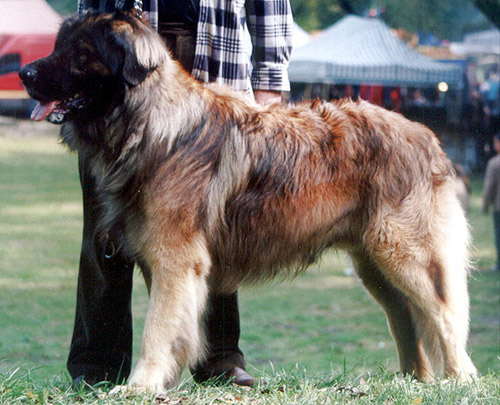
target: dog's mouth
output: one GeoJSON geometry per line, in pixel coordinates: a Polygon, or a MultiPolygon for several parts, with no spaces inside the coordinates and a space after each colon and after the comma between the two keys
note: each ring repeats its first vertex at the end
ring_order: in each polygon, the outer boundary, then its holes
{"type": "Polygon", "coordinates": [[[77,94],[78,95],[61,100],[50,101],[46,102],[38,101],[31,115],[31,120],[40,121],[46,119],[50,122],[56,124],[62,124],[70,117],[72,113],[82,111],[88,106],[89,102],[83,95],[77,94]]]}

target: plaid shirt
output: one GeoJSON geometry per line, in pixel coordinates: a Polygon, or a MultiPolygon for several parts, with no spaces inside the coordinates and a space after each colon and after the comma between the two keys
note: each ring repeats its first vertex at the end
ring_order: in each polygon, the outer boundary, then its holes
{"type": "MultiPolygon", "coordinates": [[[[200,0],[200,11],[198,24],[195,55],[192,76],[202,82],[215,82],[228,85],[237,90],[245,91],[258,90],[289,91],[289,83],[287,69],[292,47],[292,31],[293,21],[289,0],[200,0]],[[245,23],[251,36],[252,50],[251,59],[248,55],[245,36],[245,23]]],[[[78,0],[78,13],[90,9],[111,12],[116,8],[122,9],[128,1],[124,0],[107,1],[103,0],[78,0]]],[[[143,8],[152,26],[158,28],[158,0],[145,0],[143,8]]]]}

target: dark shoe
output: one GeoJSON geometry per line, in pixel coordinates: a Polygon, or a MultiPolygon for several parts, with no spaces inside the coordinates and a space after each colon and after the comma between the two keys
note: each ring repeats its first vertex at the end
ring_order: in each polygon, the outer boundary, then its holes
{"type": "Polygon", "coordinates": [[[258,380],[249,374],[242,368],[238,367],[234,367],[225,373],[224,379],[231,382],[236,385],[249,387],[254,388],[257,386],[258,380]]]}
{"type": "Polygon", "coordinates": [[[75,391],[78,392],[82,392],[91,391],[98,387],[110,387],[114,385],[111,382],[107,381],[101,381],[96,383],[90,384],[87,381],[83,375],[72,380],[71,388],[75,391]]]}
{"type": "Polygon", "coordinates": [[[89,386],[84,379],[84,378],[83,374],[82,376],[79,376],[72,380],[72,388],[75,390],[82,390],[88,387],[90,387],[89,386]]]}

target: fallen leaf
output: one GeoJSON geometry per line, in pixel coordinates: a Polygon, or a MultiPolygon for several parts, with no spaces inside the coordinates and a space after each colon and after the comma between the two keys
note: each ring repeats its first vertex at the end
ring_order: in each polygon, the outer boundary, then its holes
{"type": "Polygon", "coordinates": [[[358,397],[365,396],[368,394],[356,387],[346,386],[340,386],[336,389],[341,392],[346,392],[352,397],[358,397]]]}

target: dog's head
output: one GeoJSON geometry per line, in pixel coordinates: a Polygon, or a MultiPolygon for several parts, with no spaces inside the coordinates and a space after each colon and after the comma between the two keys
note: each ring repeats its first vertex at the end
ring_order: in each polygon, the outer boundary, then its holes
{"type": "Polygon", "coordinates": [[[64,21],[58,34],[53,53],[46,57],[35,61],[22,68],[19,75],[30,96],[38,102],[32,114],[32,119],[39,120],[47,119],[52,122],[59,123],[70,120],[98,118],[105,115],[122,100],[127,90],[142,83],[150,73],[167,60],[168,54],[159,36],[143,21],[128,13],[102,14],[87,13],[70,17],[64,21]]]}

